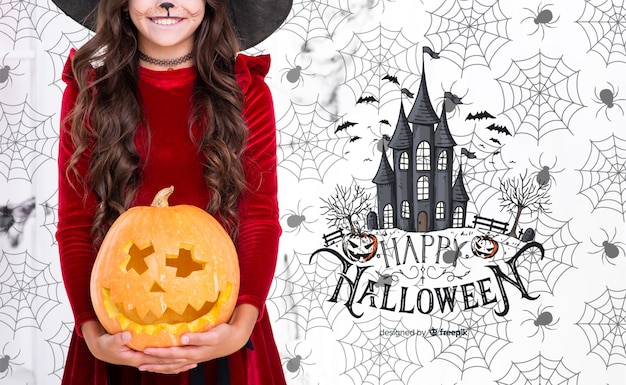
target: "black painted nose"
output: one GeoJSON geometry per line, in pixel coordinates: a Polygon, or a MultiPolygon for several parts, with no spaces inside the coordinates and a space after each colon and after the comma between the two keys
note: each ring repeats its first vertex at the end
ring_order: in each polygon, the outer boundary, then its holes
{"type": "Polygon", "coordinates": [[[166,9],[169,13],[169,9],[175,6],[173,4],[169,2],[164,2],[159,5],[159,7],[166,9]]]}

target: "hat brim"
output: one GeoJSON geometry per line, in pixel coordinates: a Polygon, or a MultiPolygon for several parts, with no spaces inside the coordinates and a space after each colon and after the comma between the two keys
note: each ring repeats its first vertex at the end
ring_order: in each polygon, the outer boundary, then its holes
{"type": "MultiPolygon", "coordinates": [[[[280,27],[287,17],[291,9],[293,0],[228,0],[228,11],[230,19],[239,39],[242,51],[255,46],[264,40],[280,27]]],[[[95,30],[95,10],[99,0],[53,0],[54,4],[68,16],[91,30],[95,30]]]]}

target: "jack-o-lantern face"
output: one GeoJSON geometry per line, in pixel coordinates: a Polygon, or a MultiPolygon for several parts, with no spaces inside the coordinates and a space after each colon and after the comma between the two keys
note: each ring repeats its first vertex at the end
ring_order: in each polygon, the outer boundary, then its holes
{"type": "Polygon", "coordinates": [[[498,242],[491,237],[486,235],[482,236],[477,236],[472,239],[471,244],[471,248],[474,254],[475,255],[484,258],[490,258],[494,256],[497,252],[499,248],[498,242]]]}
{"type": "Polygon", "coordinates": [[[365,262],[371,259],[376,254],[378,243],[378,241],[375,235],[364,233],[350,233],[343,238],[342,245],[343,250],[347,257],[354,261],[361,262],[365,262]]]}
{"type": "Polygon", "coordinates": [[[127,330],[131,332],[130,347],[140,350],[148,346],[172,346],[181,345],[180,338],[184,333],[205,331],[220,323],[228,321],[234,308],[239,288],[239,268],[236,250],[228,234],[215,219],[203,210],[190,205],[166,206],[166,199],[170,192],[165,197],[165,205],[159,202],[158,207],[140,206],[129,209],[116,220],[107,234],[99,251],[93,269],[91,280],[91,296],[95,311],[104,328],[111,334],[127,330]]]}

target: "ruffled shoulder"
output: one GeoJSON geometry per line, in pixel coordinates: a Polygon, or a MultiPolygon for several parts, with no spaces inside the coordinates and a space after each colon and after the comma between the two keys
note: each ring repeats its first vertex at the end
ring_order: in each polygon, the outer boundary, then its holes
{"type": "Polygon", "coordinates": [[[73,72],[72,65],[73,60],[76,50],[75,48],[72,48],[69,53],[68,57],[65,63],[62,73],[62,80],[67,84],[73,83],[75,80],[73,72]]]}
{"type": "Polygon", "coordinates": [[[234,71],[239,85],[245,95],[254,81],[263,80],[269,71],[271,62],[270,55],[266,55],[252,56],[244,54],[238,54],[235,61],[234,67],[234,71]]]}

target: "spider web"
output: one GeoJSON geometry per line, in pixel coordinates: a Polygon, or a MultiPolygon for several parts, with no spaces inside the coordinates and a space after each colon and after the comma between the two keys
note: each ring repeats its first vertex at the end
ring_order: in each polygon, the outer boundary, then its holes
{"type": "Polygon", "coordinates": [[[517,61],[513,60],[506,73],[497,79],[501,88],[504,105],[504,114],[511,120],[517,133],[529,135],[538,141],[546,135],[559,130],[569,130],[569,122],[574,114],[583,107],[578,91],[578,77],[579,71],[575,71],[568,67],[561,58],[550,58],[540,52],[529,58],[517,61]]]}
{"type": "Polygon", "coordinates": [[[284,271],[275,277],[268,298],[268,310],[275,312],[273,319],[293,322],[296,326],[304,332],[304,339],[310,330],[317,328],[332,329],[331,322],[343,308],[343,306],[329,302],[328,299],[332,294],[337,284],[336,272],[338,268],[336,262],[332,262],[320,253],[309,265],[308,261],[309,257],[294,251],[294,255],[289,261],[284,271]]]}
{"type": "Polygon", "coordinates": [[[293,3],[290,15],[280,29],[290,31],[302,38],[305,43],[315,38],[332,38],[336,30],[352,13],[349,8],[349,0],[300,0],[293,3]]]}
{"type": "Polygon", "coordinates": [[[326,174],[337,162],[347,159],[344,156],[345,147],[349,143],[350,137],[345,130],[334,133],[340,117],[324,109],[317,101],[311,104],[297,104],[292,101],[289,108],[277,122],[278,130],[278,165],[289,171],[300,181],[308,179],[323,181],[326,174]]]}
{"type": "Polygon", "coordinates": [[[580,319],[576,324],[582,329],[588,341],[591,353],[595,354],[600,357],[605,364],[607,368],[612,365],[626,365],[626,290],[616,291],[607,288],[599,297],[590,302],[586,302],[584,312],[580,319]]]}
{"type": "Polygon", "coordinates": [[[431,16],[430,24],[425,35],[434,50],[440,52],[440,55],[456,64],[462,71],[474,65],[490,67],[491,62],[498,50],[511,40],[508,35],[508,18],[501,9],[498,1],[490,1],[486,4],[477,0],[449,0],[443,2],[434,12],[428,12],[431,16]]]}
{"type": "Polygon", "coordinates": [[[344,62],[345,73],[345,85],[349,87],[356,99],[364,95],[375,97],[377,101],[376,105],[378,109],[390,102],[401,100],[401,88],[412,89],[420,79],[418,60],[422,59],[422,53],[418,51],[417,42],[411,41],[400,31],[389,30],[380,25],[369,31],[354,34],[351,40],[339,52],[344,62]],[[398,79],[399,85],[383,79],[387,74],[398,79]]]}
{"type": "Polygon", "coordinates": [[[47,25],[57,16],[61,14],[57,7],[52,4],[50,0],[11,0],[0,2],[0,33],[4,34],[10,38],[14,43],[24,38],[34,38],[40,40],[47,25]]]}
{"type": "Polygon", "coordinates": [[[589,51],[593,51],[599,54],[605,62],[607,67],[609,64],[617,62],[626,62],[626,10],[623,3],[619,6],[612,1],[606,0],[586,0],[583,13],[576,22],[582,27],[589,41],[590,47],[589,51]]]}
{"type": "Polygon", "coordinates": [[[354,384],[370,384],[374,385],[387,384],[409,384],[412,376],[422,367],[417,352],[415,336],[405,336],[392,333],[384,333],[384,331],[411,330],[403,325],[402,321],[388,319],[379,314],[369,320],[354,322],[347,334],[338,340],[344,352],[346,369],[343,374],[349,377],[354,384]]]}
{"type": "Polygon", "coordinates": [[[578,377],[579,373],[574,373],[564,365],[562,359],[558,360],[552,360],[543,356],[540,352],[539,355],[526,361],[518,362],[514,362],[505,376],[496,382],[502,385],[540,385],[544,384],[557,385],[576,385],[578,382],[578,377]]]}
{"type": "Polygon", "coordinates": [[[571,219],[567,221],[560,221],[547,214],[543,214],[535,220],[525,223],[528,227],[534,227],[536,235],[535,240],[543,245],[544,251],[543,259],[539,260],[540,255],[524,252],[518,261],[520,275],[526,282],[529,292],[534,293],[546,292],[553,295],[557,283],[569,269],[576,268],[573,263],[573,258],[577,248],[582,243],[573,236],[570,227],[571,219]]]}
{"type": "Polygon", "coordinates": [[[57,191],[49,198],[40,204],[43,208],[44,218],[42,226],[47,230],[51,237],[51,246],[57,245],[55,234],[57,229],[58,217],[58,200],[57,191]]]}
{"type": "Polygon", "coordinates": [[[585,163],[579,171],[582,178],[582,185],[579,193],[585,196],[591,203],[594,210],[601,208],[610,209],[621,214],[626,221],[626,141],[615,136],[615,134],[611,134],[608,138],[600,141],[591,141],[591,148],[587,159],[585,163]]]}
{"type": "Polygon", "coordinates": [[[89,39],[93,34],[88,28],[83,28],[76,31],[67,33],[63,32],[55,44],[50,49],[46,50],[52,61],[54,72],[57,76],[50,85],[55,85],[61,92],[65,87],[65,83],[62,81],[61,76],[68,54],[72,48],[78,49],[81,45],[89,39]]]}
{"type": "MultiPolygon", "coordinates": [[[[474,129],[471,134],[464,136],[454,135],[456,141],[460,143],[457,148],[465,148],[469,151],[475,153],[477,159],[469,159],[463,158],[458,153],[456,159],[461,159],[463,175],[466,186],[466,192],[470,198],[469,203],[475,206],[475,214],[480,215],[483,211],[486,205],[493,205],[494,200],[500,193],[500,182],[509,171],[512,168],[506,164],[501,151],[501,147],[496,145],[481,138],[474,129]]],[[[469,206],[467,212],[471,212],[469,206]]]]}
{"type": "Polygon", "coordinates": [[[69,323],[63,322],[54,336],[46,340],[52,350],[53,368],[50,375],[54,375],[61,380],[65,364],[68,350],[73,328],[73,323],[69,323]]]}
{"type": "Polygon", "coordinates": [[[54,277],[50,265],[37,260],[27,252],[19,254],[12,254],[3,251],[0,260],[0,321],[8,326],[15,334],[19,330],[26,327],[35,327],[40,329],[47,315],[56,307],[61,304],[58,294],[59,287],[61,283],[54,277]]]}
{"type": "Polygon", "coordinates": [[[466,335],[456,336],[452,334],[445,335],[439,334],[426,339],[434,352],[434,358],[449,362],[461,371],[461,379],[467,370],[475,368],[490,368],[492,362],[501,350],[511,342],[507,337],[508,321],[505,317],[496,316],[493,308],[475,308],[470,311],[463,311],[457,306],[454,311],[442,318],[433,316],[430,328],[437,331],[441,330],[448,331],[467,330],[466,335]]]}
{"type": "Polygon", "coordinates": [[[15,105],[0,103],[0,172],[7,180],[20,179],[31,181],[36,170],[46,161],[55,161],[56,147],[58,136],[52,123],[52,116],[44,115],[32,108],[26,100],[22,103],[15,105]]]}

